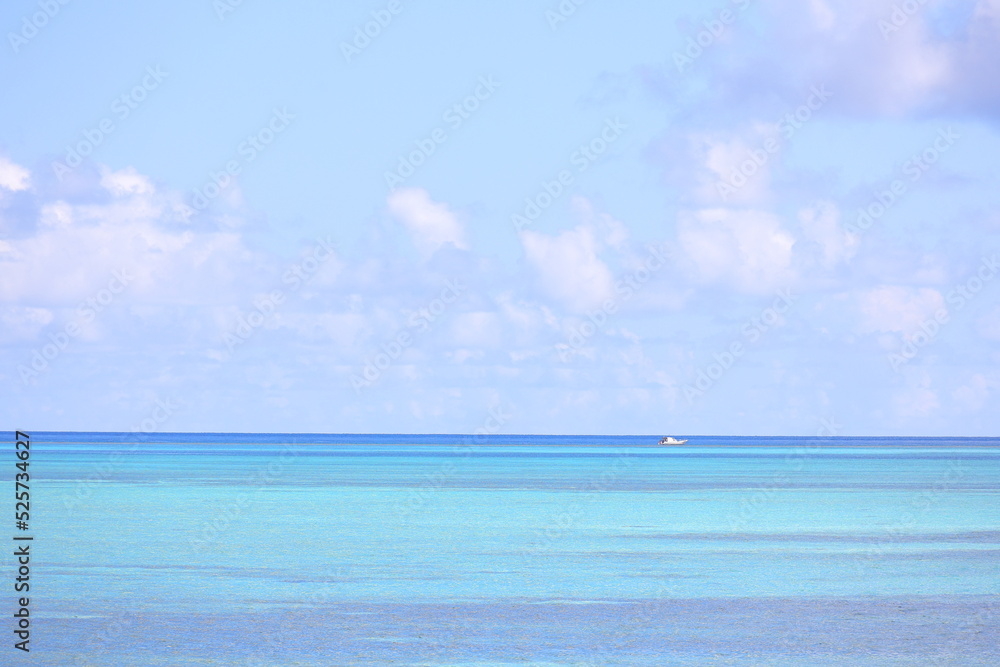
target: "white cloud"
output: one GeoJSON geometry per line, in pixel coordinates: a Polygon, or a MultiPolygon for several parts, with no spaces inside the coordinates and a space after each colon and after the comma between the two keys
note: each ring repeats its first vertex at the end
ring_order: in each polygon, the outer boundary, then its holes
{"type": "Polygon", "coordinates": [[[30,179],[30,172],[25,168],[12,162],[6,157],[0,156],[0,187],[14,192],[24,190],[29,187],[30,179]]]}
{"type": "Polygon", "coordinates": [[[559,331],[559,318],[546,306],[517,299],[511,290],[498,294],[495,300],[499,315],[505,324],[506,343],[513,357],[522,358],[536,355],[538,341],[549,335],[559,331]]]}
{"type": "Polygon", "coordinates": [[[770,174],[774,161],[778,159],[777,153],[768,153],[764,148],[765,142],[774,141],[779,146],[781,141],[776,124],[757,123],[747,130],[744,136],[724,138],[714,135],[694,135],[693,139],[696,157],[703,162],[704,166],[699,175],[695,193],[701,201],[709,204],[750,205],[760,203],[768,197],[771,180],[770,174]]]}
{"type": "Polygon", "coordinates": [[[897,416],[904,418],[923,417],[928,416],[940,408],[940,402],[936,392],[932,389],[930,376],[925,372],[911,377],[911,381],[908,387],[894,396],[892,402],[897,416]]]}
{"type": "Polygon", "coordinates": [[[43,205],[40,211],[39,220],[39,225],[44,228],[60,229],[65,228],[71,225],[73,221],[73,208],[65,202],[58,201],[53,203],[43,205]]]}
{"type": "Polygon", "coordinates": [[[821,30],[829,30],[834,24],[836,19],[836,15],[824,0],[809,0],[809,5],[815,21],[815,25],[821,30]]]}
{"type": "Polygon", "coordinates": [[[754,293],[768,292],[791,281],[794,276],[791,267],[793,237],[782,228],[777,217],[764,211],[736,211],[728,209],[706,209],[682,214],[678,224],[678,239],[683,249],[694,265],[699,280],[710,283],[725,283],[740,291],[754,293]]]}
{"type": "Polygon", "coordinates": [[[850,259],[856,253],[860,240],[858,236],[849,233],[842,228],[839,223],[839,212],[836,206],[828,202],[819,202],[813,206],[802,210],[799,214],[799,219],[802,225],[804,240],[816,243],[820,251],[819,264],[828,269],[839,263],[850,259]]]}
{"type": "Polygon", "coordinates": [[[500,328],[500,320],[496,313],[479,311],[459,314],[455,316],[452,326],[452,335],[454,342],[458,345],[468,347],[482,347],[491,348],[501,345],[503,337],[500,328]]]}
{"type": "Polygon", "coordinates": [[[35,338],[42,328],[53,321],[54,317],[50,310],[43,308],[16,306],[0,306],[0,340],[31,340],[35,338]]]}
{"type": "Polygon", "coordinates": [[[944,298],[939,291],[931,288],[914,288],[899,286],[881,286],[862,292],[858,298],[858,305],[863,318],[859,328],[863,333],[884,332],[897,332],[905,334],[915,332],[925,320],[932,319],[937,311],[945,308],[944,298]]]}
{"type": "Polygon", "coordinates": [[[976,5],[975,14],[976,18],[982,20],[1000,20],[1000,0],[979,0],[976,5]]]}
{"type": "Polygon", "coordinates": [[[878,49],[881,65],[873,73],[880,78],[872,82],[874,91],[877,95],[883,109],[891,113],[904,113],[916,106],[924,103],[932,93],[947,84],[952,75],[952,54],[947,46],[933,43],[928,37],[921,15],[912,20],[912,27],[901,29],[897,34],[891,34],[884,48],[878,49]]]}
{"type": "Polygon", "coordinates": [[[117,172],[113,172],[105,166],[101,171],[101,185],[115,196],[120,197],[131,194],[152,194],[155,189],[148,178],[138,173],[134,167],[128,167],[117,172]]]}
{"type": "Polygon", "coordinates": [[[952,395],[956,402],[965,410],[972,412],[977,412],[984,407],[991,393],[991,383],[981,374],[976,373],[972,376],[968,384],[960,387],[953,391],[952,395]]]}
{"type": "Polygon", "coordinates": [[[952,70],[951,95],[959,101],[970,105],[974,108],[984,106],[991,111],[994,118],[997,112],[997,100],[1000,93],[1000,83],[995,73],[995,65],[1000,57],[1000,2],[996,0],[978,0],[971,23],[967,27],[966,39],[955,47],[952,70]]]}
{"type": "Polygon", "coordinates": [[[331,312],[323,313],[291,312],[279,311],[275,317],[277,327],[288,327],[304,340],[319,340],[332,342],[339,348],[348,349],[357,348],[368,340],[372,334],[372,329],[367,317],[359,313],[343,313],[331,312]]]}
{"type": "Polygon", "coordinates": [[[1000,307],[994,307],[992,310],[978,320],[978,331],[981,336],[989,340],[1000,341],[1000,307]]]}
{"type": "Polygon", "coordinates": [[[609,268],[598,256],[600,245],[595,236],[593,228],[582,224],[570,231],[565,231],[554,237],[531,231],[525,231],[520,236],[527,260],[533,267],[545,292],[564,303],[570,309],[579,312],[596,307],[614,295],[614,278],[609,268]]]}
{"type": "Polygon", "coordinates": [[[446,204],[433,202],[426,190],[419,188],[402,188],[394,191],[388,198],[388,206],[391,213],[406,227],[417,249],[425,258],[430,256],[445,244],[452,243],[456,248],[467,249],[462,225],[446,204]]]}
{"type": "Polygon", "coordinates": [[[978,0],[972,13],[940,0],[910,2],[915,11],[903,11],[900,0],[808,0],[774,0],[760,4],[762,31],[733,32],[729,56],[701,69],[710,78],[701,85],[719,94],[711,98],[720,104],[752,107],[757,102],[778,98],[793,102],[793,96],[820,82],[836,94],[832,104],[840,112],[897,116],[928,110],[996,113],[1000,82],[993,72],[1000,52],[1000,18],[996,0],[978,0]],[[957,16],[966,19],[965,25],[952,25],[957,16]]]}
{"type": "Polygon", "coordinates": [[[116,271],[125,270],[134,277],[127,286],[127,294],[180,303],[202,303],[225,298],[235,290],[242,290],[254,256],[236,233],[209,231],[196,233],[173,225],[173,199],[155,190],[146,178],[129,169],[118,172],[104,171],[101,185],[114,195],[105,203],[72,204],[61,200],[39,202],[39,223],[34,235],[5,241],[0,249],[6,257],[0,264],[0,301],[40,306],[55,305],[74,306],[106,287],[116,271]]]}
{"type": "Polygon", "coordinates": [[[594,227],[602,234],[604,244],[621,251],[629,238],[630,233],[626,225],[607,213],[600,213],[596,211],[591,201],[585,197],[579,196],[573,196],[571,203],[572,209],[579,220],[585,225],[594,227]]]}

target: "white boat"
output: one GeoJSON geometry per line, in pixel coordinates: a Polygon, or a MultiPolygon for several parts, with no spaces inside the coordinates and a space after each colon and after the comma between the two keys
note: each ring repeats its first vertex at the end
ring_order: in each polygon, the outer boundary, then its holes
{"type": "Polygon", "coordinates": [[[671,436],[667,436],[660,439],[658,445],[681,445],[686,443],[687,439],[679,440],[671,436]]]}

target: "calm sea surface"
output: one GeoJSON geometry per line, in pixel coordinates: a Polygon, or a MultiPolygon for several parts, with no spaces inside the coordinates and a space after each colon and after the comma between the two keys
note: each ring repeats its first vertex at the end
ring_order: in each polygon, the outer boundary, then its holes
{"type": "MultiPolygon", "coordinates": [[[[652,437],[562,436],[361,436],[226,434],[154,434],[144,442],[122,433],[31,433],[31,655],[12,649],[13,620],[8,612],[0,664],[73,665],[1000,665],[1000,439],[692,437],[685,447],[657,447],[652,437]]],[[[15,609],[13,548],[6,549],[3,609],[15,609]]],[[[9,450],[1,482],[12,489],[15,459],[9,450]]]]}

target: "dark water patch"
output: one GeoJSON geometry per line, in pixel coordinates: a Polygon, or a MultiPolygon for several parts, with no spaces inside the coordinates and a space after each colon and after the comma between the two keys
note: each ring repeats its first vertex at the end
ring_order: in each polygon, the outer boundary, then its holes
{"type": "Polygon", "coordinates": [[[814,450],[807,453],[796,453],[794,448],[782,448],[788,451],[737,451],[720,448],[701,447],[688,449],[641,448],[616,449],[608,447],[595,451],[534,447],[516,448],[505,445],[465,451],[444,445],[389,448],[382,446],[360,447],[319,445],[307,447],[277,447],[267,444],[252,446],[235,445],[229,446],[158,443],[149,443],[135,449],[110,442],[98,447],[58,446],[37,448],[44,455],[58,454],[61,458],[109,456],[117,452],[122,456],[175,456],[234,457],[334,458],[469,459],[593,459],[654,460],[746,460],[779,461],[797,464],[803,461],[846,460],[870,461],[901,460],[952,461],[1000,461],[1000,451],[993,448],[933,451],[922,448],[911,451],[902,450],[869,452],[862,449],[827,451],[814,450]]]}
{"type": "Polygon", "coordinates": [[[379,603],[330,604],[304,609],[276,608],[231,614],[177,614],[105,610],[103,618],[38,618],[36,636],[47,638],[31,656],[41,664],[191,664],[200,657],[212,656],[216,664],[260,665],[441,664],[487,661],[641,665],[687,664],[707,661],[713,664],[803,664],[834,659],[849,664],[890,664],[894,661],[913,660],[915,664],[1000,664],[1000,645],[994,640],[1000,633],[995,599],[981,596],[916,596],[892,598],[763,598],[563,601],[492,601],[453,603],[379,603]],[[95,641],[115,618],[126,620],[117,624],[113,645],[95,641]],[[73,661],[55,662],[72,655],[73,661]]]}
{"type": "Polygon", "coordinates": [[[870,543],[874,541],[882,543],[907,544],[970,543],[1000,544],[1000,531],[970,531],[950,533],[920,533],[902,534],[885,532],[867,534],[849,533],[708,533],[662,533],[650,534],[634,533],[614,535],[609,537],[623,539],[639,539],[663,541],[761,542],[812,542],[835,543],[870,543]]]}

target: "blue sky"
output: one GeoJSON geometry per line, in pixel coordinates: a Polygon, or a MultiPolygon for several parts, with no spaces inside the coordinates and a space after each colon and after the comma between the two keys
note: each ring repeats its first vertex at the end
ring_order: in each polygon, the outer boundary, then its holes
{"type": "Polygon", "coordinates": [[[182,1],[95,3],[15,0],[0,9],[0,82],[0,376],[3,420],[17,428],[64,430],[387,432],[636,433],[813,435],[833,422],[839,435],[997,435],[1000,388],[1000,135],[1000,1],[739,0],[710,3],[512,1],[507,3],[182,1]]]}

